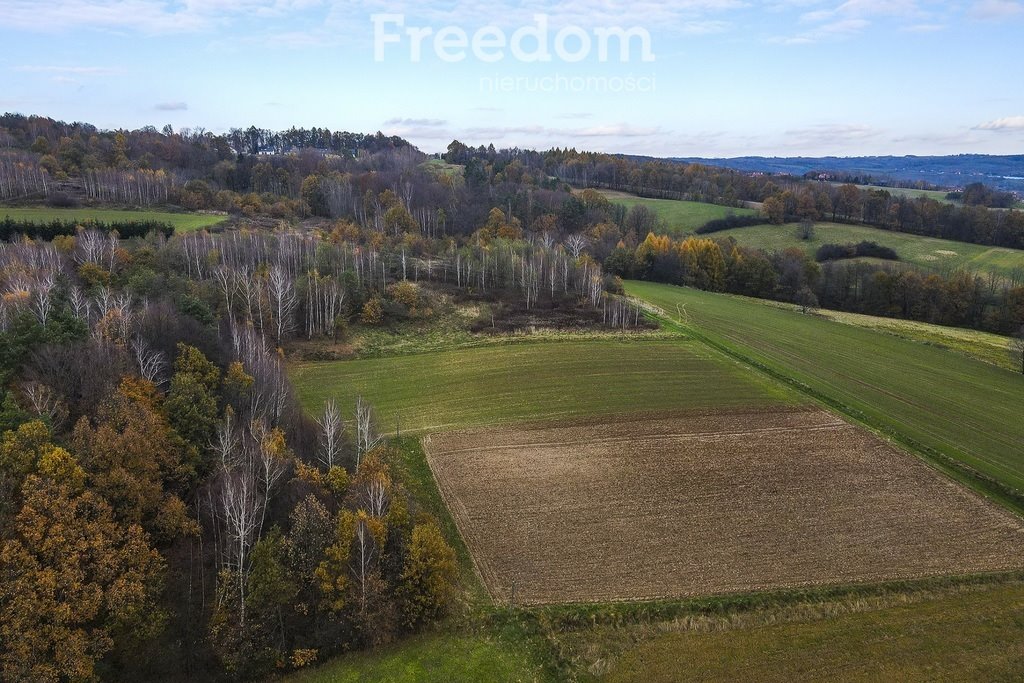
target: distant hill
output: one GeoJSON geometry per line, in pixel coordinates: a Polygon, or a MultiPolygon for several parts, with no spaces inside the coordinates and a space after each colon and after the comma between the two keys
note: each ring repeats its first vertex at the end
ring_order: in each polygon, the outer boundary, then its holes
{"type": "Polygon", "coordinates": [[[989,186],[1011,191],[1024,192],[1024,155],[1003,156],[987,155],[956,155],[952,156],[858,157],[794,157],[790,158],[772,157],[702,158],[671,158],[672,161],[690,163],[694,162],[746,171],[803,176],[809,173],[839,174],[865,184],[876,184],[897,181],[916,183],[921,182],[944,188],[961,188],[973,182],[982,182],[989,186]]]}

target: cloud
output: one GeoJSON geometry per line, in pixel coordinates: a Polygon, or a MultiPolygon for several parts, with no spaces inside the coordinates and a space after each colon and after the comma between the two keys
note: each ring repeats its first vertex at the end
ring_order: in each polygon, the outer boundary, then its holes
{"type": "Polygon", "coordinates": [[[785,138],[789,146],[819,149],[828,148],[872,140],[881,136],[883,131],[865,125],[853,124],[820,124],[801,128],[785,131],[785,138]]]}
{"type": "Polygon", "coordinates": [[[791,36],[784,36],[772,38],[770,42],[786,45],[799,45],[812,44],[831,39],[838,39],[857,34],[871,23],[865,19],[850,18],[839,20],[821,25],[812,30],[807,31],[791,36]]]}
{"type": "Polygon", "coordinates": [[[387,126],[408,126],[431,127],[439,127],[447,125],[448,121],[440,119],[414,118],[392,118],[383,123],[387,126]]]}
{"type": "Polygon", "coordinates": [[[45,3],[34,0],[4,0],[0,18],[0,26],[41,32],[82,28],[122,31],[140,31],[153,34],[193,32],[209,29],[229,19],[257,17],[266,19],[285,16],[321,5],[323,0],[51,0],[45,3]]]}
{"type": "MultiPolygon", "coordinates": [[[[769,42],[787,45],[801,45],[854,36],[864,31],[877,19],[902,20],[910,19],[923,26],[932,15],[921,7],[919,0],[846,0],[845,2],[825,8],[818,8],[802,12],[796,23],[809,27],[793,35],[770,37],[769,42]]],[[[814,6],[821,3],[792,0],[778,9],[798,9],[814,6]]]]}
{"type": "Polygon", "coordinates": [[[1024,132],[1024,116],[1012,116],[997,119],[977,125],[972,129],[976,130],[1002,132],[1024,132]]]}
{"type": "Polygon", "coordinates": [[[187,103],[179,101],[173,101],[171,102],[164,102],[156,104],[154,108],[159,111],[171,112],[176,111],[185,111],[189,109],[187,103]]]}
{"type": "Polygon", "coordinates": [[[1015,0],[980,0],[971,7],[969,14],[972,18],[985,21],[995,21],[1015,18],[1024,15],[1024,4],[1015,0]]]}
{"type": "Polygon", "coordinates": [[[23,65],[10,68],[14,71],[32,73],[49,73],[63,75],[106,75],[118,73],[123,73],[123,69],[117,69],[105,67],[91,66],[69,66],[47,65],[23,65]]]}
{"type": "Polygon", "coordinates": [[[675,0],[666,2],[655,0],[636,0],[630,3],[619,3],[606,0],[568,0],[557,4],[539,0],[500,0],[490,3],[481,3],[476,0],[423,1],[419,0],[349,0],[334,2],[327,24],[335,28],[349,27],[364,31],[372,14],[395,14],[405,16],[407,26],[413,24],[436,27],[454,25],[469,29],[492,25],[505,29],[534,24],[535,15],[544,14],[553,30],[568,25],[588,27],[642,27],[652,31],[665,30],[691,34],[717,33],[729,28],[729,23],[715,19],[720,15],[748,8],[756,4],[748,0],[675,0]]]}
{"type": "Polygon", "coordinates": [[[660,127],[649,127],[635,126],[623,123],[577,128],[555,128],[538,125],[514,126],[493,126],[468,128],[465,132],[477,138],[481,137],[493,140],[502,139],[511,135],[527,136],[545,138],[629,138],[647,137],[665,134],[660,127]]]}

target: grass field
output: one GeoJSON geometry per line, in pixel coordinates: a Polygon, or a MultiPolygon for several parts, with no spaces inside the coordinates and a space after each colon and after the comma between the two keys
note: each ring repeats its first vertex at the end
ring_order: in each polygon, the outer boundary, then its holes
{"type": "Polygon", "coordinates": [[[626,652],[603,680],[616,683],[641,680],[647,683],[667,683],[676,681],[790,683],[794,681],[838,681],[864,683],[886,681],[1020,681],[1024,667],[1024,586],[1016,584],[932,597],[903,604],[781,624],[737,628],[726,625],[716,632],[678,632],[658,635],[626,652]]]}
{"type": "Polygon", "coordinates": [[[1012,371],[1020,371],[1008,351],[1010,338],[990,333],[974,330],[948,327],[926,323],[852,313],[826,310],[817,310],[815,314],[826,319],[841,323],[880,331],[920,343],[950,350],[969,357],[1012,371]]]}
{"type": "Polygon", "coordinates": [[[767,225],[733,229],[715,233],[714,237],[734,237],[740,245],[771,251],[779,251],[789,248],[798,248],[813,256],[819,247],[828,243],[845,244],[872,241],[895,250],[902,261],[924,269],[940,272],[950,272],[957,269],[984,274],[991,273],[1000,277],[1024,280],[1024,251],[965,243],[913,235],[868,227],[831,223],[818,223],[815,228],[814,239],[805,241],[797,238],[797,225],[767,225]]]}
{"type": "Polygon", "coordinates": [[[690,326],[713,343],[736,356],[760,364],[779,377],[786,378],[859,419],[912,446],[959,463],[1014,489],[1024,490],[1024,421],[1019,419],[1019,407],[1024,404],[1024,376],[945,350],[870,329],[837,323],[754,300],[658,284],[635,282],[628,285],[628,292],[675,314],[685,304],[690,326]]]}
{"type": "Polygon", "coordinates": [[[710,221],[733,215],[752,216],[758,214],[754,210],[743,208],[735,208],[699,202],[641,198],[620,192],[608,191],[601,191],[611,202],[630,208],[639,205],[649,208],[665,223],[668,233],[677,236],[692,233],[710,221]]]}
{"type": "Polygon", "coordinates": [[[1019,518],[975,495],[912,457],[887,446],[871,434],[823,410],[770,410],[683,413],[671,418],[607,419],[570,425],[522,426],[434,434],[425,439],[427,458],[491,595],[501,603],[534,604],[671,598],[936,575],[999,571],[1024,567],[1024,526],[1019,518]]]}
{"type": "Polygon", "coordinates": [[[485,681],[497,683],[528,683],[552,680],[538,657],[536,645],[516,633],[486,632],[473,634],[440,632],[415,637],[379,651],[358,653],[339,658],[325,665],[287,677],[288,683],[408,683],[470,681],[485,681]]]}
{"type": "MultiPolygon", "coordinates": [[[[902,188],[886,187],[867,185],[856,185],[860,190],[885,190],[895,197],[907,197],[914,198],[923,197],[947,203],[957,203],[947,198],[948,191],[942,190],[924,190],[909,188],[902,188]]],[[[844,183],[831,183],[838,187],[844,183]]]]}
{"type": "Polygon", "coordinates": [[[793,395],[754,372],[725,359],[698,343],[681,339],[673,341],[595,341],[521,344],[365,360],[300,363],[292,368],[292,377],[304,406],[312,413],[318,413],[327,399],[335,396],[343,406],[353,405],[359,394],[374,404],[383,431],[394,432],[400,418],[401,431],[423,431],[531,420],[646,411],[668,411],[692,408],[758,407],[796,400],[793,395]]]}
{"type": "Polygon", "coordinates": [[[158,211],[138,211],[111,209],[67,209],[45,208],[14,208],[0,207],[0,218],[8,216],[16,220],[40,222],[46,222],[54,220],[71,221],[83,221],[92,220],[106,222],[137,220],[152,220],[171,224],[178,232],[190,232],[213,226],[226,220],[226,216],[188,213],[174,213],[158,211]]]}

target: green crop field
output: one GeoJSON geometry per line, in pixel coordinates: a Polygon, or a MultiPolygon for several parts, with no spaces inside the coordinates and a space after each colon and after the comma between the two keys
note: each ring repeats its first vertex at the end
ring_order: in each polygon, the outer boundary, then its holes
{"type": "Polygon", "coordinates": [[[640,198],[621,192],[601,191],[611,202],[630,208],[639,204],[652,210],[665,224],[668,234],[679,236],[694,232],[711,220],[723,218],[731,215],[752,216],[757,215],[757,211],[745,208],[735,208],[700,202],[673,200],[640,198]]]}
{"type": "Polygon", "coordinates": [[[875,610],[836,615],[816,620],[709,632],[682,632],[657,636],[625,653],[605,679],[610,682],[643,681],[654,683],[681,681],[753,681],[786,683],[793,681],[1019,681],[1024,662],[1021,615],[1024,610],[1024,587],[1017,585],[996,587],[875,610]]]}
{"type": "Polygon", "coordinates": [[[903,338],[921,343],[951,350],[1002,368],[1013,371],[1019,370],[1008,351],[1010,338],[982,331],[948,327],[926,323],[852,313],[826,310],[818,310],[816,315],[841,323],[877,330],[903,338]]]}
{"type": "Polygon", "coordinates": [[[159,211],[140,211],[109,209],[71,209],[41,208],[14,208],[0,207],[0,218],[7,216],[13,219],[22,221],[47,222],[54,220],[71,221],[87,221],[92,220],[104,222],[143,220],[152,220],[171,224],[178,232],[190,232],[213,226],[226,220],[226,216],[218,215],[167,212],[159,211]]]}
{"type": "Polygon", "coordinates": [[[1024,279],[1024,251],[966,243],[907,234],[863,226],[828,223],[817,223],[813,239],[805,241],[797,237],[797,225],[767,225],[738,228],[715,233],[713,237],[733,237],[740,245],[771,251],[780,251],[794,246],[813,256],[819,247],[828,243],[845,244],[872,241],[895,250],[902,261],[924,269],[945,272],[961,269],[982,274],[990,273],[1005,278],[1024,279]]]}
{"type": "Polygon", "coordinates": [[[706,408],[751,407],[795,400],[792,394],[694,341],[682,340],[638,343],[626,341],[598,341],[518,344],[494,348],[478,348],[377,359],[302,363],[293,368],[292,376],[302,402],[312,414],[320,411],[327,398],[336,397],[344,406],[352,405],[360,394],[375,406],[383,431],[394,431],[400,420],[401,430],[422,430],[629,412],[706,408]]]}
{"type": "Polygon", "coordinates": [[[907,444],[909,440],[1013,488],[1024,491],[1024,422],[1018,416],[1024,400],[1024,376],[944,349],[867,328],[844,324],[770,305],[756,300],[650,283],[631,282],[627,291],[677,316],[684,308],[691,327],[721,348],[762,365],[778,376],[790,378],[907,444]]]}

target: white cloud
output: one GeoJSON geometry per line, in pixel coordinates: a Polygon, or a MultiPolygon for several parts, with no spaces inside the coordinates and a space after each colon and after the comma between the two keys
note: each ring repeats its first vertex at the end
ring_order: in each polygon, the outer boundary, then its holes
{"type": "Polygon", "coordinates": [[[171,112],[176,111],[186,111],[188,107],[187,103],[179,101],[170,101],[156,104],[154,108],[159,111],[171,112]]]}
{"type": "Polygon", "coordinates": [[[13,67],[10,70],[21,72],[34,73],[49,73],[67,75],[106,75],[118,73],[123,73],[123,69],[117,69],[105,67],[91,66],[69,66],[47,65],[22,65],[13,67]]]}
{"type": "Polygon", "coordinates": [[[516,126],[499,126],[477,127],[468,128],[465,132],[469,135],[494,139],[502,139],[511,135],[515,135],[548,138],[624,138],[647,137],[665,134],[660,127],[651,127],[635,126],[624,123],[599,125],[581,128],[554,128],[538,125],[516,126]]]}
{"type": "MultiPolygon", "coordinates": [[[[918,26],[923,26],[932,15],[928,10],[923,9],[919,0],[847,0],[840,3],[803,12],[798,19],[798,24],[808,27],[793,35],[772,37],[769,42],[788,45],[804,45],[853,36],[866,30],[876,19],[901,20],[914,20],[918,26]]],[[[795,9],[816,6],[821,3],[798,0],[791,0],[779,9],[795,9]]]]}
{"type": "Polygon", "coordinates": [[[788,145],[796,147],[819,149],[833,149],[841,147],[845,148],[852,143],[862,142],[875,139],[882,135],[882,131],[869,126],[857,124],[820,124],[786,131],[785,136],[788,145]]]}
{"type": "Polygon", "coordinates": [[[973,5],[970,11],[970,17],[981,20],[1001,20],[1018,17],[1024,15],[1024,4],[1015,0],[980,0],[973,5]]]}
{"type": "Polygon", "coordinates": [[[250,17],[269,18],[280,17],[321,5],[321,0],[54,0],[46,2],[35,0],[3,0],[0,4],[0,26],[36,31],[48,31],[78,28],[90,28],[119,31],[140,31],[151,34],[194,32],[211,28],[232,17],[250,17]]]}
{"type": "Polygon", "coordinates": [[[447,125],[448,121],[440,119],[416,118],[393,118],[385,121],[384,125],[389,126],[400,125],[405,126],[438,127],[447,125]]]}
{"type": "Polygon", "coordinates": [[[933,33],[942,31],[946,29],[948,25],[942,24],[934,24],[925,23],[921,24],[916,24],[908,26],[903,30],[912,33],[933,33]]]}
{"type": "Polygon", "coordinates": [[[974,130],[992,131],[1001,132],[1024,132],[1024,116],[1011,116],[997,119],[974,126],[974,130]]]}

